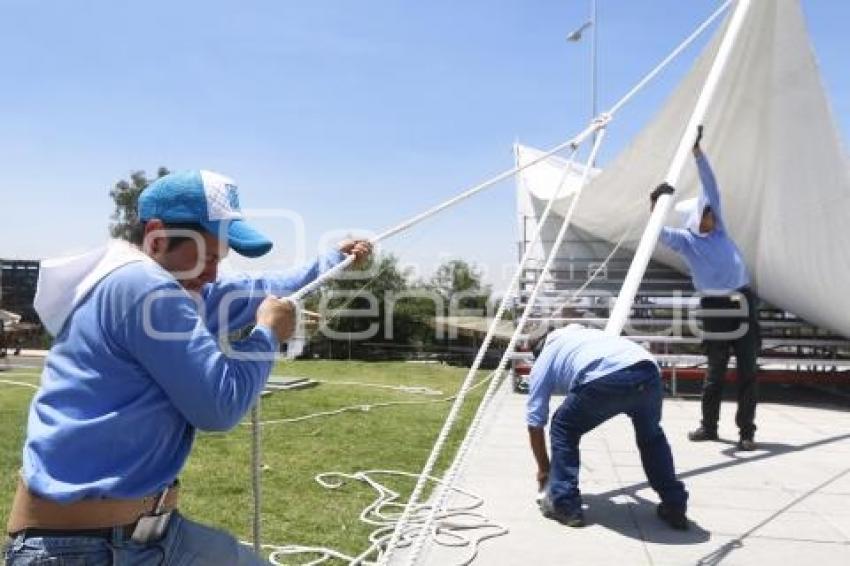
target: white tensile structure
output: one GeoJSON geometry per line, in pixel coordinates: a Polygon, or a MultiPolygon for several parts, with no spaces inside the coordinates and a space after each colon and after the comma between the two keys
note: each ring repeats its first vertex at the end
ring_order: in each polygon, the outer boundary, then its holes
{"type": "MultiPolygon", "coordinates": [[[[520,203],[530,209],[560,191],[556,188],[566,179],[566,193],[576,196],[553,201],[552,210],[564,220],[552,241],[553,230],[544,229],[540,252],[558,252],[572,218],[574,239],[582,239],[587,250],[600,253],[588,236],[603,242],[602,247],[633,247],[642,226],[647,225],[617,304],[628,310],[649,258],[641,250],[653,250],[662,215],[670,209],[670,197],[662,196],[647,223],[648,192],[665,179],[678,188],[676,199],[693,197],[698,191],[696,172],[687,157],[699,123],[709,131],[704,147],[713,162],[721,186],[727,226],[745,254],[757,291],[769,302],[827,328],[850,336],[850,320],[844,316],[850,304],[842,289],[850,277],[850,263],[841,243],[848,238],[840,223],[850,214],[850,175],[808,43],[798,0],[727,0],[715,15],[734,5],[730,18],[658,115],[605,171],[587,170],[550,155],[578,147],[592,136],[594,141],[589,160],[592,164],[616,112],[704,29],[703,25],[607,113],[599,117],[576,137],[546,152],[516,146],[517,167],[502,173],[374,237],[373,243],[388,238],[479,192],[519,173],[520,203]]],[[[424,504],[420,502],[468,392],[472,389],[480,363],[522,270],[530,268],[524,255],[452,406],[403,512],[379,528],[367,553],[350,561],[363,564],[365,557],[376,553],[378,564],[416,564],[427,540],[453,520],[445,513],[448,494],[483,421],[504,369],[542,286],[536,283],[497,369],[481,383],[489,382],[466,434],[444,476],[424,504]],[[405,556],[394,557],[395,550],[405,547],[405,556]]],[[[254,539],[257,550],[260,542],[259,422],[256,410],[253,418],[254,539]]],[[[326,549],[280,548],[282,554],[312,553],[330,557],[326,549]]],[[[290,298],[296,300],[334,275],[330,271],[290,298]]],[[[543,282],[558,255],[548,254],[539,274],[543,282]]],[[[658,250],[655,257],[675,267],[682,267],[671,254],[658,250]]],[[[605,331],[619,334],[621,328],[616,309],[605,331]]],[[[523,226],[524,242],[530,227],[523,226]]],[[[474,560],[474,550],[464,563],[474,560]]]]}
{"type": "MultiPolygon", "coordinates": [[[[703,145],[718,178],[727,227],[744,254],[757,293],[767,302],[830,330],[850,337],[850,298],[845,290],[850,278],[850,236],[845,224],[850,215],[850,169],[820,78],[798,0],[753,0],[730,52],[704,117],[706,136],[703,145]]],[[[596,175],[583,192],[573,218],[573,227],[613,245],[625,236],[624,247],[633,248],[649,215],[648,192],[664,180],[726,31],[722,29],[697,60],[695,65],[655,117],[614,161],[596,175]]],[[[535,210],[534,199],[546,199],[565,169],[563,160],[552,158],[521,173],[517,184],[520,218],[535,210]]],[[[688,159],[677,187],[676,200],[694,197],[700,189],[694,164],[688,159]]],[[[652,257],[680,270],[684,267],[673,254],[658,246],[652,257]]],[[[522,163],[537,155],[534,149],[517,145],[517,163],[522,163]]],[[[566,214],[570,199],[567,195],[554,205],[555,212],[566,214]]],[[[671,211],[666,224],[680,226],[680,218],[671,211]]]]}

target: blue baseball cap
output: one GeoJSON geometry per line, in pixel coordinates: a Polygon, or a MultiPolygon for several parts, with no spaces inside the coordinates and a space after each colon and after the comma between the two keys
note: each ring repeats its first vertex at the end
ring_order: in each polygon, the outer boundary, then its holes
{"type": "Polygon", "coordinates": [[[273,245],[271,241],[245,221],[239,205],[238,188],[233,180],[220,174],[204,170],[193,170],[168,174],[156,180],[143,190],[138,201],[139,217],[141,221],[157,218],[167,223],[197,223],[214,235],[221,238],[225,235],[229,246],[239,254],[248,257],[259,257],[270,251],[273,245]]]}

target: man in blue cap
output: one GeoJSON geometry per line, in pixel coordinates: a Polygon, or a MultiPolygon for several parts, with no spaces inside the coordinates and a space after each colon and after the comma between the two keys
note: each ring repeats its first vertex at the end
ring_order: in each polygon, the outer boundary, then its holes
{"type": "Polygon", "coordinates": [[[632,421],[643,467],[651,486],[660,496],[657,515],[674,529],[685,530],[689,527],[686,513],[688,494],[683,483],[676,478],[672,452],[660,424],[663,394],[660,374],[657,364],[645,349],[623,337],[606,335],[603,331],[572,324],[565,328],[552,331],[542,338],[534,348],[535,358],[530,377],[526,417],[531,449],[538,468],[536,478],[542,494],[538,502],[544,516],[571,527],[582,527],[585,523],[579,486],[579,444],[583,436],[606,421],[620,414],[626,414],[632,421]],[[548,423],[551,443],[551,460],[547,451],[544,432],[548,421],[550,399],[555,392],[565,393],[565,398],[548,423]]]}
{"type": "Polygon", "coordinates": [[[134,230],[135,245],[116,241],[105,248],[82,256],[43,262],[34,307],[55,340],[45,364],[40,387],[30,407],[21,476],[8,523],[7,565],[80,563],[91,564],[258,564],[264,562],[227,533],[189,521],[176,511],[179,489],[177,478],[189,454],[196,430],[221,431],[235,427],[259,396],[270,373],[279,344],[293,335],[295,310],[291,303],[276,298],[296,291],[351,253],[361,262],[372,252],[368,241],[348,241],[300,269],[287,272],[218,277],[217,266],[229,249],[249,258],[267,254],[273,244],[245,221],[239,207],[238,190],[232,179],[207,171],[191,171],[163,176],[143,191],[139,200],[140,223],[134,230]],[[221,345],[232,332],[255,324],[247,338],[231,344],[226,354],[221,345]]]}
{"type": "MultiPolygon", "coordinates": [[[[686,213],[686,228],[678,229],[663,227],[660,236],[660,242],[680,255],[688,265],[695,289],[701,294],[701,306],[704,311],[703,331],[704,335],[703,344],[708,360],[708,368],[703,387],[701,425],[687,436],[694,442],[718,440],[718,426],[722,393],[731,350],[735,352],[737,363],[738,399],[736,422],[739,429],[738,449],[748,451],[755,450],[755,417],[757,398],[757,359],[761,343],[757,299],[750,286],[750,278],[743,256],[727,231],[722,213],[720,195],[715,177],[700,144],[703,130],[701,125],[693,150],[703,190],[699,198],[679,203],[676,208],[686,213]]],[[[673,193],[673,188],[664,183],[653,191],[650,198],[653,206],[660,195],[673,193]]]]}

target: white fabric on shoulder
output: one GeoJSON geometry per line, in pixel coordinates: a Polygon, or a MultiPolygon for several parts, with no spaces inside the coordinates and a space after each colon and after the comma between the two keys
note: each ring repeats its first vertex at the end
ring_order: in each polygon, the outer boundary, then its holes
{"type": "Polygon", "coordinates": [[[127,242],[120,240],[111,240],[107,245],[84,254],[61,258],[43,260],[40,265],[36,294],[34,300],[34,307],[46,329],[53,337],[60,332],[66,320],[81,301],[97,283],[119,267],[138,261],[153,261],[140,250],[127,242]]]}

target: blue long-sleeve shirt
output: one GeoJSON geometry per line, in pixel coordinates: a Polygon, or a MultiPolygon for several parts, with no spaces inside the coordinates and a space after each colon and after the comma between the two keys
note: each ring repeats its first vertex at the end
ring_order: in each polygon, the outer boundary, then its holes
{"type": "Polygon", "coordinates": [[[529,393],[527,401],[526,419],[528,426],[543,427],[548,423],[550,397],[556,393],[567,393],[576,385],[585,384],[643,361],[655,362],[651,355],[642,347],[623,337],[607,335],[603,330],[571,326],[553,331],[548,335],[543,349],[533,364],[529,381],[529,393]]]}
{"type": "Polygon", "coordinates": [[[72,312],[47,357],[40,388],[31,404],[23,460],[23,476],[33,492],[54,501],[68,502],[83,498],[135,498],[158,492],[174,481],[189,455],[196,429],[216,431],[230,429],[242,419],[266,383],[278,345],[270,329],[258,325],[244,341],[234,344],[234,350],[264,354],[263,359],[248,360],[226,356],[219,347],[217,332],[239,330],[254,321],[257,307],[268,294],[286,295],[313,280],[318,274],[342,260],[343,255],[334,250],[300,270],[249,276],[226,276],[202,289],[203,305],[198,305],[170,274],[151,261],[140,261],[122,266],[101,280],[72,312]],[[219,317],[217,309],[232,291],[239,297],[228,309],[229,317],[219,317]]]}
{"type": "Polygon", "coordinates": [[[690,270],[695,288],[699,291],[726,292],[736,290],[749,285],[750,280],[747,268],[739,249],[728,234],[722,215],[720,195],[715,178],[707,158],[701,153],[695,157],[703,189],[694,218],[689,223],[689,229],[676,229],[665,227],[661,230],[660,239],[661,243],[681,255],[690,270]],[[705,206],[710,206],[715,218],[715,228],[707,234],[697,234],[699,221],[705,206]]]}

